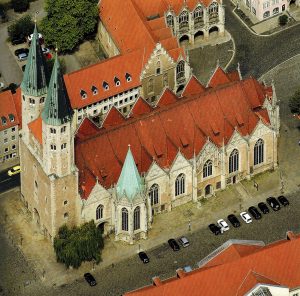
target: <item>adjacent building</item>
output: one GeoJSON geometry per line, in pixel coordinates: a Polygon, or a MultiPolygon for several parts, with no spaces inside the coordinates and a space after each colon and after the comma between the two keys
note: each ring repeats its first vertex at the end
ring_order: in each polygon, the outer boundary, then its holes
{"type": "Polygon", "coordinates": [[[300,293],[300,271],[299,267],[300,257],[299,249],[300,245],[300,237],[288,231],[286,240],[279,241],[266,245],[261,241],[229,240],[212,253],[198,263],[199,267],[193,271],[187,272],[180,268],[176,270],[177,276],[163,281],[158,277],[154,277],[152,286],[149,286],[130,292],[123,294],[130,296],[157,296],[161,295],[168,296],[199,295],[212,296],[216,295],[229,296],[278,296],[298,296],[300,293]]]}
{"type": "Polygon", "coordinates": [[[19,130],[21,121],[20,114],[20,99],[19,101],[20,94],[14,94],[9,90],[0,93],[0,170],[10,167],[15,164],[19,163],[19,130]]]}

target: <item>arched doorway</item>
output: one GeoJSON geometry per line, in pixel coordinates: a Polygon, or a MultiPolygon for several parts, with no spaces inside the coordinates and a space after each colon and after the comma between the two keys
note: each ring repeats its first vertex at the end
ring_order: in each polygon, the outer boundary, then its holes
{"type": "Polygon", "coordinates": [[[199,32],[195,33],[194,37],[194,41],[196,42],[200,41],[204,39],[204,32],[202,31],[197,31],[199,32]]]}
{"type": "Polygon", "coordinates": [[[205,189],[205,196],[208,196],[212,194],[212,184],[211,186],[210,184],[206,186],[205,189]]]}
{"type": "Polygon", "coordinates": [[[104,234],[105,228],[105,222],[103,222],[101,223],[97,226],[97,228],[102,234],[104,234]]]}
{"type": "Polygon", "coordinates": [[[183,45],[184,46],[189,44],[189,36],[188,35],[184,35],[180,37],[179,41],[180,45],[183,45]]]}
{"type": "Polygon", "coordinates": [[[39,226],[40,224],[40,216],[36,208],[34,208],[33,213],[33,219],[39,226]]]}
{"type": "Polygon", "coordinates": [[[215,26],[209,29],[209,36],[212,37],[217,37],[219,32],[219,28],[216,26],[215,26]]]}

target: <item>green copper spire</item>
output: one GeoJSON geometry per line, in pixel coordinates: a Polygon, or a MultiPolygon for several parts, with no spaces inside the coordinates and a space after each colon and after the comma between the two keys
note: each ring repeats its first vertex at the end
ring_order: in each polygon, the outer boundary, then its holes
{"type": "Polygon", "coordinates": [[[47,93],[47,86],[49,82],[49,75],[47,66],[46,61],[41,48],[39,41],[37,27],[35,23],[35,26],[32,39],[28,57],[21,87],[22,91],[25,95],[41,96],[47,93]]]}
{"type": "Polygon", "coordinates": [[[142,191],[143,185],[142,180],[137,169],[133,156],[131,152],[130,145],[128,149],[128,150],[119,179],[117,183],[117,194],[120,196],[125,196],[130,200],[132,200],[136,195],[142,191]]]}
{"type": "Polygon", "coordinates": [[[56,52],[55,60],[48,89],[48,91],[45,104],[44,109],[42,113],[42,119],[46,124],[51,125],[57,126],[67,122],[71,120],[72,115],[72,111],[69,99],[64,82],[63,77],[61,73],[59,61],[56,52]]]}

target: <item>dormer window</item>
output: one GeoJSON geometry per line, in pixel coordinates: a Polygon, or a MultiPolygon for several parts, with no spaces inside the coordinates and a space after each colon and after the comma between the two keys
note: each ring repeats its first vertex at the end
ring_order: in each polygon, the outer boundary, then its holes
{"type": "Polygon", "coordinates": [[[13,114],[9,114],[8,117],[9,115],[9,120],[12,122],[16,121],[15,120],[15,118],[13,114]]]}
{"type": "Polygon", "coordinates": [[[7,124],[7,120],[6,117],[2,116],[1,119],[2,125],[6,125],[7,124]]]}
{"type": "Polygon", "coordinates": [[[109,84],[105,81],[103,81],[103,86],[104,90],[109,90],[109,84]]]}
{"type": "Polygon", "coordinates": [[[82,90],[80,90],[80,94],[82,99],[86,99],[87,97],[87,95],[86,91],[82,90]]]}
{"type": "Polygon", "coordinates": [[[157,61],[156,69],[156,73],[158,76],[161,72],[161,68],[160,61],[157,61]]]}
{"type": "Polygon", "coordinates": [[[121,84],[119,79],[116,77],[114,77],[114,82],[116,86],[120,86],[120,84],[121,84]]]}
{"type": "Polygon", "coordinates": [[[93,95],[97,95],[98,93],[98,89],[94,86],[91,87],[91,88],[93,95]]]}
{"type": "Polygon", "coordinates": [[[127,82],[130,82],[132,79],[130,74],[128,73],[126,73],[125,76],[127,82]]]}

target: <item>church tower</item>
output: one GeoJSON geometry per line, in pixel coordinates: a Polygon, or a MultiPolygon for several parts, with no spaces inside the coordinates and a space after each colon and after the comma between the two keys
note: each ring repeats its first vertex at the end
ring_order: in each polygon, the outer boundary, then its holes
{"type": "Polygon", "coordinates": [[[148,213],[147,209],[149,205],[147,201],[145,190],[144,182],[139,173],[136,165],[129,145],[128,151],[124,162],[120,176],[115,189],[116,200],[115,205],[116,222],[115,229],[116,240],[123,240],[132,244],[135,240],[142,238],[147,239],[148,217],[148,213]]]}
{"type": "Polygon", "coordinates": [[[47,94],[47,88],[49,81],[49,75],[47,66],[45,58],[42,52],[41,46],[39,41],[37,27],[35,23],[32,41],[30,47],[29,54],[23,78],[21,85],[22,107],[22,134],[24,142],[28,145],[29,139],[29,135],[28,124],[38,118],[44,106],[45,102],[45,98],[47,94]]]}
{"type": "Polygon", "coordinates": [[[58,58],[56,53],[54,65],[48,89],[45,105],[42,114],[42,131],[43,153],[43,160],[44,170],[47,175],[56,174],[59,178],[70,174],[74,165],[74,140],[71,123],[72,119],[72,111],[69,99],[64,82],[59,63],[58,58]]]}

